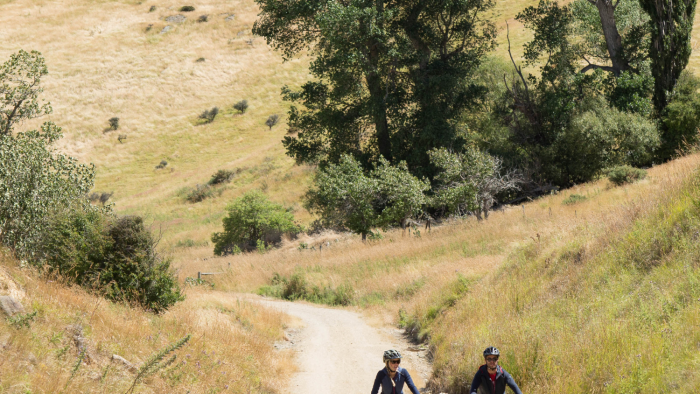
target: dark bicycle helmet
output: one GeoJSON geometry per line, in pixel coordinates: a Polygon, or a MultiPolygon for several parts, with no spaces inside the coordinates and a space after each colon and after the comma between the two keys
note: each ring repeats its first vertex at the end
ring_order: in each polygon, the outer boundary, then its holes
{"type": "Polygon", "coordinates": [[[492,355],[494,355],[498,357],[500,356],[500,353],[498,349],[494,347],[489,347],[484,350],[483,355],[485,357],[492,355]]]}
{"type": "Polygon", "coordinates": [[[400,353],[396,350],[391,349],[393,350],[388,350],[384,352],[383,357],[383,361],[385,364],[388,360],[393,359],[401,359],[401,357],[400,353]]]}

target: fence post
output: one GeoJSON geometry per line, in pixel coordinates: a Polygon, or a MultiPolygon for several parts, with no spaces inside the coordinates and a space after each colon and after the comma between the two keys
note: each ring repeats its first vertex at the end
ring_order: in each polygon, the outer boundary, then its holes
{"type": "Polygon", "coordinates": [[[198,280],[201,280],[201,272],[198,272],[198,280]]]}

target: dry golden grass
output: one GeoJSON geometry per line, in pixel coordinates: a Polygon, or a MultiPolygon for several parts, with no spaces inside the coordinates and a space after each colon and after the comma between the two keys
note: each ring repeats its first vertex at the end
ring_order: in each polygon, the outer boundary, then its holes
{"type": "Polygon", "coordinates": [[[474,280],[496,270],[504,259],[526,244],[549,242],[553,239],[566,240],[583,231],[595,234],[606,229],[623,215],[626,204],[641,198],[661,198],[669,185],[688,175],[697,164],[698,156],[691,156],[649,169],[648,177],[641,182],[621,187],[614,187],[605,179],[575,187],[555,195],[547,196],[521,206],[493,212],[488,220],[480,222],[473,218],[448,222],[428,233],[421,229],[420,237],[410,236],[398,230],[387,232],[384,240],[362,243],[359,237],[346,234],[324,234],[316,238],[306,238],[288,243],[284,247],[263,254],[253,253],[235,256],[212,257],[208,247],[186,249],[176,257],[175,264],[182,280],[188,276],[195,277],[198,272],[226,272],[211,278],[218,288],[234,291],[250,292],[268,284],[275,272],[288,277],[295,273],[302,273],[311,285],[336,287],[342,284],[349,284],[354,288],[356,303],[367,308],[369,315],[382,310],[387,322],[396,323],[401,308],[414,315],[421,316],[441,298],[445,298],[445,291],[461,276],[474,280]],[[416,281],[424,283],[411,298],[402,295],[400,291],[416,281]],[[562,204],[572,194],[587,196],[584,201],[571,205],[562,204]],[[300,241],[315,246],[315,250],[296,250],[300,241]],[[318,246],[330,244],[319,251],[318,246]]]}
{"type": "MultiPolygon", "coordinates": [[[[201,244],[208,242],[212,232],[219,230],[226,203],[251,188],[266,188],[273,200],[296,208],[296,217],[306,224],[311,218],[298,202],[309,183],[312,169],[294,166],[279,143],[287,128],[283,123],[268,131],[263,121],[272,113],[285,114],[289,104],[281,100],[280,89],[283,85],[298,86],[308,79],[308,59],[304,57],[286,63],[259,38],[249,33],[258,12],[253,0],[190,2],[197,11],[185,14],[189,19],[166,34],[158,34],[166,24],[164,17],[176,14],[182,4],[169,0],[161,2],[66,0],[45,1],[7,0],[0,3],[0,60],[21,49],[41,51],[46,58],[50,73],[44,80],[45,97],[54,107],[53,115],[21,126],[27,129],[48,118],[62,126],[67,133],[60,147],[84,161],[94,162],[97,167],[96,191],[115,191],[112,201],[118,213],[146,215],[163,234],[163,246],[170,248],[179,242],[190,241],[201,244]],[[248,168],[234,182],[224,187],[221,195],[197,204],[187,203],[178,190],[205,183],[216,169],[248,168]],[[216,105],[223,111],[212,124],[197,126],[197,114],[216,105]],[[247,99],[251,107],[245,115],[237,115],[230,106],[241,99],[247,99]],[[120,130],[105,133],[108,118],[120,117],[120,130]],[[198,23],[194,20],[201,14],[210,14],[210,22],[198,23]],[[163,171],[154,168],[162,159],[169,163],[163,171]],[[117,140],[117,134],[127,134],[127,140],[121,145],[117,140]],[[234,21],[224,22],[225,14],[235,13],[234,21]],[[158,7],[154,13],[147,12],[152,4],[158,7]],[[245,42],[253,38],[252,47],[245,42]],[[196,62],[202,56],[206,61],[196,62]]],[[[537,4],[534,0],[506,0],[497,2],[493,15],[499,30],[497,56],[506,57],[505,21],[509,22],[513,52],[517,60],[531,34],[512,18],[526,6],[537,4]]],[[[696,67],[696,55],[692,55],[690,68],[696,67]]]]}
{"type": "Polygon", "coordinates": [[[0,340],[7,339],[7,349],[0,348],[0,393],[107,393],[124,392],[134,380],[134,375],[110,360],[112,354],[117,354],[138,365],[154,353],[188,334],[193,336],[179,352],[173,368],[157,374],[140,385],[136,392],[147,393],[248,393],[279,392],[295,369],[291,353],[274,351],[272,344],[283,337],[282,329],[287,323],[287,318],[279,312],[269,310],[231,294],[189,288],[186,300],[159,317],[124,305],[114,304],[89,294],[79,288],[70,288],[41,280],[27,270],[20,270],[12,260],[4,256],[0,264],[0,295],[9,292],[4,285],[18,283],[22,294],[15,292],[28,312],[39,311],[30,329],[13,327],[3,318],[0,322],[0,340]],[[69,380],[79,354],[67,325],[82,324],[92,359],[83,363],[73,379],[69,380]]]}

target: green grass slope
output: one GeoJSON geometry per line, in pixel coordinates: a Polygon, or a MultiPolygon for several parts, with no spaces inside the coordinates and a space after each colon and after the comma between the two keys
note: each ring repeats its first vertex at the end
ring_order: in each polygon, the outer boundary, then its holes
{"type": "Polygon", "coordinates": [[[452,309],[437,318],[431,326],[431,343],[435,357],[433,386],[440,392],[466,393],[477,367],[483,363],[480,353],[487,346],[496,345],[503,353],[501,365],[513,375],[524,393],[556,392],[561,393],[700,393],[700,226],[700,174],[695,170],[683,182],[668,181],[662,193],[641,198],[619,208],[619,216],[603,226],[581,226],[574,237],[559,237],[555,234],[532,242],[511,255],[501,267],[472,287],[452,309]]]}

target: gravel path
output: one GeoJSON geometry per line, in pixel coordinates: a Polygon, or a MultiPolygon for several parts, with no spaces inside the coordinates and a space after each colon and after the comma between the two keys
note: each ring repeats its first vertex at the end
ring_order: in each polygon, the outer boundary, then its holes
{"type": "MultiPolygon", "coordinates": [[[[379,329],[369,326],[358,313],[342,309],[330,308],[307,303],[272,300],[261,297],[253,300],[266,306],[280,310],[301,320],[304,326],[299,329],[290,329],[286,331],[289,340],[276,344],[278,349],[289,348],[296,350],[299,370],[292,378],[287,392],[297,394],[319,394],[323,393],[366,394],[370,392],[377,372],[382,368],[382,354],[386,349],[398,349],[403,356],[402,367],[407,368],[417,386],[422,394],[431,369],[425,355],[425,351],[413,346],[402,337],[401,330],[389,327],[379,329]]],[[[405,388],[404,393],[409,394],[410,390],[405,388]]]]}

